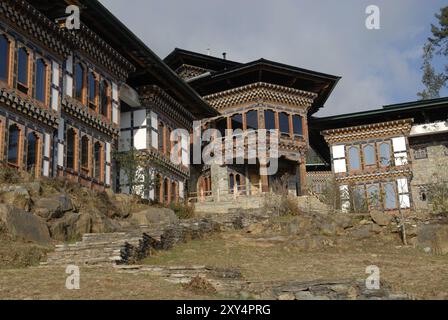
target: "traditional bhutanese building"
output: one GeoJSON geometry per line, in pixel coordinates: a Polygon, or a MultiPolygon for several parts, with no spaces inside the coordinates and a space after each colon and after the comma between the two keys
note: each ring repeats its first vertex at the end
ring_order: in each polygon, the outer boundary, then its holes
{"type": "Polygon", "coordinates": [[[385,106],[381,109],[322,118],[312,118],[311,123],[312,127],[311,134],[317,138],[321,132],[320,151],[332,162],[332,170],[339,188],[343,209],[357,211],[375,208],[392,212],[397,212],[399,208],[405,210],[426,210],[430,208],[430,196],[427,188],[435,183],[448,183],[448,177],[445,169],[448,165],[448,98],[440,98],[385,106]],[[330,146],[329,153],[325,154],[325,141],[330,146]]]}
{"type": "MultiPolygon", "coordinates": [[[[266,174],[266,165],[257,160],[251,162],[247,152],[242,155],[242,161],[229,164],[196,166],[190,185],[190,192],[215,194],[219,193],[222,195],[236,192],[247,195],[252,195],[269,191],[274,181],[285,174],[289,175],[288,188],[293,195],[302,195],[307,193],[307,157],[309,149],[308,120],[323,105],[338,81],[339,77],[286,65],[263,59],[244,64],[184,50],[176,49],[163,60],[184,79],[212,107],[220,114],[216,116],[202,119],[202,127],[204,131],[210,128],[217,129],[223,138],[227,134],[226,130],[234,130],[233,134],[236,140],[238,135],[245,137],[249,131],[257,133],[262,129],[279,131],[278,148],[278,170],[273,174],[266,174]],[[241,133],[234,133],[237,129],[241,133]]],[[[237,155],[236,149],[232,157],[234,161],[237,155]]],[[[267,150],[272,147],[268,139],[267,150]]],[[[244,146],[247,150],[247,141],[244,146]]]]}

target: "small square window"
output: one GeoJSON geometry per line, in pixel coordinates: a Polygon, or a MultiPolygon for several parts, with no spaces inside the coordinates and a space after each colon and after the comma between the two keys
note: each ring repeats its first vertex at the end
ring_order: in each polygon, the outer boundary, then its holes
{"type": "Polygon", "coordinates": [[[418,160],[419,159],[426,159],[427,157],[427,148],[425,147],[420,147],[422,148],[418,148],[414,149],[414,159],[418,160]]]}

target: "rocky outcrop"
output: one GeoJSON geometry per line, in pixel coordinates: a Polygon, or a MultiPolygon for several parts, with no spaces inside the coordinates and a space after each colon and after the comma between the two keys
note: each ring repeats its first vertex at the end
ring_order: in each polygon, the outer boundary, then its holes
{"type": "Polygon", "coordinates": [[[8,234],[15,238],[33,242],[44,245],[49,245],[51,238],[47,226],[44,220],[32,214],[21,209],[4,204],[0,204],[0,220],[3,224],[8,234]]]}
{"type": "Polygon", "coordinates": [[[71,200],[69,196],[64,194],[56,194],[46,198],[41,198],[36,201],[34,205],[33,212],[37,215],[43,218],[48,220],[63,217],[64,213],[73,210],[73,205],[71,200]]]}
{"type": "Polygon", "coordinates": [[[132,214],[132,219],[136,224],[140,225],[144,225],[163,224],[161,223],[169,224],[173,224],[178,222],[179,220],[173,210],[165,208],[150,207],[142,211],[138,212],[132,214]]]}
{"type": "Polygon", "coordinates": [[[393,218],[393,216],[389,213],[383,211],[373,210],[370,213],[370,215],[372,219],[377,225],[382,226],[386,226],[390,224],[393,218]]]}

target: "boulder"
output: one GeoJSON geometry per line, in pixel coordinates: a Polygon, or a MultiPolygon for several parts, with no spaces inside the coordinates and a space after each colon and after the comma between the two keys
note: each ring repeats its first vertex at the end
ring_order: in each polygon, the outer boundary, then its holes
{"type": "Polygon", "coordinates": [[[173,210],[165,208],[160,208],[152,207],[154,208],[149,208],[139,212],[132,214],[132,220],[139,225],[165,224],[170,224],[177,223],[179,220],[173,210]]]}
{"type": "Polygon", "coordinates": [[[49,220],[62,217],[64,213],[73,210],[73,205],[72,201],[68,195],[62,194],[58,194],[45,198],[41,198],[37,200],[34,206],[33,210],[35,214],[45,219],[49,220]]]}
{"type": "Polygon", "coordinates": [[[370,215],[372,219],[377,225],[382,226],[386,226],[390,224],[392,220],[393,216],[390,214],[382,211],[376,210],[372,210],[370,213],[370,215]]]}
{"type": "Polygon", "coordinates": [[[76,229],[76,224],[79,219],[80,215],[79,213],[67,213],[62,218],[56,219],[48,223],[49,228],[51,237],[56,240],[63,241],[68,241],[79,238],[82,234],[79,233],[76,229]]]}
{"type": "Polygon", "coordinates": [[[5,185],[0,187],[0,198],[2,202],[24,210],[29,212],[32,202],[31,197],[26,187],[21,185],[5,185]]]}
{"type": "Polygon", "coordinates": [[[418,229],[417,241],[416,246],[428,252],[441,255],[448,254],[448,224],[432,223],[431,224],[421,225],[418,229]]]}
{"type": "Polygon", "coordinates": [[[5,228],[7,233],[11,235],[12,237],[45,245],[50,244],[50,236],[48,228],[44,220],[30,213],[18,208],[16,208],[6,204],[0,204],[0,220],[5,228]]]}
{"type": "Polygon", "coordinates": [[[354,238],[359,239],[366,239],[370,237],[371,235],[371,225],[362,225],[360,226],[351,232],[351,234],[354,238]]]}
{"type": "Polygon", "coordinates": [[[116,222],[108,218],[104,215],[98,212],[81,212],[79,215],[79,219],[77,219],[74,232],[76,235],[80,236],[86,233],[108,233],[117,231],[121,226],[116,222]]]}
{"type": "Polygon", "coordinates": [[[353,227],[353,220],[349,215],[342,213],[335,213],[332,217],[334,221],[339,227],[343,229],[347,229],[353,227]]]}

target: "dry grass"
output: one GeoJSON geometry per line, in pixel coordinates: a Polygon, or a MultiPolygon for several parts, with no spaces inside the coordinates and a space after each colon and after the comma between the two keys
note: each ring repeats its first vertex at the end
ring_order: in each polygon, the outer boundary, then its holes
{"type": "Polygon", "coordinates": [[[365,272],[367,266],[376,265],[380,268],[381,279],[391,285],[395,291],[403,291],[421,299],[428,299],[439,298],[448,299],[448,275],[446,268],[448,261],[448,256],[431,256],[412,248],[397,247],[392,244],[387,245],[373,241],[367,242],[354,242],[352,246],[334,247],[328,247],[322,250],[310,252],[302,252],[297,248],[280,243],[270,243],[250,238],[244,232],[233,232],[214,236],[206,241],[194,241],[180,245],[170,251],[160,252],[156,256],[148,258],[145,262],[149,264],[160,265],[207,265],[221,267],[237,267],[241,269],[243,276],[249,280],[257,281],[266,280],[293,280],[304,281],[322,279],[364,279],[368,276],[365,272]]]}

